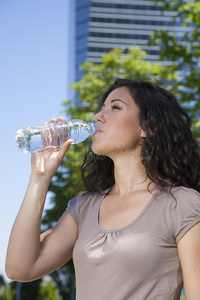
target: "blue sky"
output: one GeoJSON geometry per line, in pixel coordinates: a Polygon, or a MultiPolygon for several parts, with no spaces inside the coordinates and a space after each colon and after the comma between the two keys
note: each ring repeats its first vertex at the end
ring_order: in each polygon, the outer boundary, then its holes
{"type": "Polygon", "coordinates": [[[63,112],[62,102],[69,97],[69,82],[73,79],[67,75],[72,60],[69,54],[72,25],[71,15],[69,12],[69,0],[0,0],[0,110],[1,114],[0,147],[0,162],[1,166],[0,179],[1,188],[0,189],[0,274],[5,275],[4,270],[4,266],[7,244],[12,225],[24,196],[30,173],[30,155],[24,154],[17,149],[15,141],[15,135],[17,130],[24,127],[41,125],[53,117],[66,116],[63,112]]]}

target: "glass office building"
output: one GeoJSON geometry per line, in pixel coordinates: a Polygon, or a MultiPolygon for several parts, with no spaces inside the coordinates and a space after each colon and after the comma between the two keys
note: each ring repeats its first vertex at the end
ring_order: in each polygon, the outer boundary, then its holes
{"type": "MultiPolygon", "coordinates": [[[[75,81],[79,80],[83,74],[77,68],[87,60],[92,62],[99,63],[103,54],[114,48],[123,48],[127,49],[132,46],[136,45],[147,52],[147,60],[158,61],[160,48],[157,46],[148,46],[149,37],[158,29],[166,29],[172,33],[177,32],[181,29],[178,23],[174,24],[171,19],[177,14],[175,12],[167,11],[162,12],[161,8],[154,1],[132,0],[75,0],[75,81]]],[[[182,35],[181,30],[179,35],[182,35]]]]}

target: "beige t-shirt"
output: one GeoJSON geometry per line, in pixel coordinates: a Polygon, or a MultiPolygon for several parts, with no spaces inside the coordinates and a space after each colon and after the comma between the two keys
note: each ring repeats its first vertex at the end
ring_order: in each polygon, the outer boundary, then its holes
{"type": "Polygon", "coordinates": [[[182,287],[182,273],[177,248],[177,243],[190,228],[200,221],[200,194],[194,190],[183,187],[173,187],[171,196],[169,188],[165,187],[157,190],[141,213],[128,225],[117,230],[106,230],[100,227],[98,219],[100,205],[108,190],[101,194],[93,193],[86,193],[76,197],[69,201],[67,209],[79,227],[79,235],[73,250],[73,257],[76,275],[76,300],[179,300],[182,287]]]}

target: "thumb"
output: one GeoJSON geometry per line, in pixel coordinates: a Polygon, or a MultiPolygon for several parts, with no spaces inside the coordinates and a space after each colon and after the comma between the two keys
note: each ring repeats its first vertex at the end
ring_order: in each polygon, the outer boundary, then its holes
{"type": "Polygon", "coordinates": [[[62,146],[59,151],[58,154],[58,160],[61,161],[62,161],[66,153],[69,149],[71,145],[73,142],[73,140],[72,139],[68,139],[62,146]]]}

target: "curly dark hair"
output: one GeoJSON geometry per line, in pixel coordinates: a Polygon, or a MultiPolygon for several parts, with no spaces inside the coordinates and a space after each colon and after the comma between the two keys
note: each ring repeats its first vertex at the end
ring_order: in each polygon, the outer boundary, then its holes
{"type": "MultiPolygon", "coordinates": [[[[195,189],[200,192],[200,163],[199,148],[193,137],[190,129],[191,123],[191,119],[178,102],[173,94],[149,81],[120,79],[120,78],[114,82],[102,96],[100,106],[104,103],[109,94],[115,89],[121,87],[127,87],[133,99],[138,106],[140,111],[139,115],[141,128],[145,131],[146,135],[141,152],[141,159],[146,169],[147,176],[156,184],[162,186],[183,186],[195,189]]],[[[81,169],[82,173],[81,178],[84,185],[87,191],[92,191],[99,192],[111,187],[114,183],[114,166],[113,162],[109,157],[96,155],[90,149],[86,155],[81,169]]]]}

